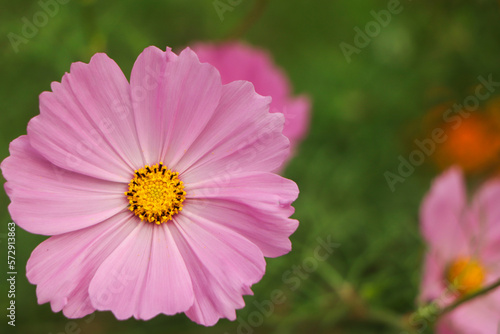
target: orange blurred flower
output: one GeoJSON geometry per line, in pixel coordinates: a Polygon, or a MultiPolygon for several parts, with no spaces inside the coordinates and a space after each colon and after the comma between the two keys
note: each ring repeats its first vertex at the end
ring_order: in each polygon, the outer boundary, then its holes
{"type": "Polygon", "coordinates": [[[436,151],[433,158],[437,166],[443,170],[453,165],[458,165],[466,172],[470,174],[486,171],[500,163],[500,99],[490,101],[483,110],[467,111],[463,109],[451,111],[453,107],[451,103],[442,104],[430,110],[424,121],[426,129],[430,132],[437,128],[444,130],[446,140],[436,146],[436,151]]]}

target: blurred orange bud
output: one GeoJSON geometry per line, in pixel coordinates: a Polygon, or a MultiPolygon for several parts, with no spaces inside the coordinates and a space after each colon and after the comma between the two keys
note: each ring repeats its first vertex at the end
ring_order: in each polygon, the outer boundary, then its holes
{"type": "MultiPolygon", "coordinates": [[[[447,139],[441,144],[437,146],[434,158],[437,165],[440,169],[445,169],[453,165],[460,165],[465,172],[470,173],[482,172],[492,167],[500,162],[500,104],[498,108],[497,118],[494,117],[492,112],[478,111],[469,112],[464,110],[459,110],[452,116],[446,117],[447,108],[443,113],[442,122],[439,126],[444,130],[447,139]]],[[[443,106],[438,109],[433,108],[432,113],[436,113],[436,110],[443,110],[443,106]]]]}

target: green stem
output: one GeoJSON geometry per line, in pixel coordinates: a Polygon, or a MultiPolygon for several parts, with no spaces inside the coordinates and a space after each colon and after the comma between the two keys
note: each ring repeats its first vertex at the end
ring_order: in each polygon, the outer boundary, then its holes
{"type": "Polygon", "coordinates": [[[336,271],[333,267],[325,265],[321,267],[318,271],[325,281],[329,283],[333,290],[339,297],[351,310],[356,316],[358,320],[374,322],[386,325],[393,328],[399,329],[410,334],[417,333],[405,320],[403,317],[390,311],[370,308],[363,299],[359,296],[351,285],[343,279],[342,275],[336,271]]]}
{"type": "Polygon", "coordinates": [[[401,316],[385,310],[375,309],[370,309],[364,317],[366,320],[376,322],[387,325],[393,328],[399,329],[407,333],[414,334],[418,332],[404,320],[406,319],[401,316]]]}
{"type": "Polygon", "coordinates": [[[256,0],[254,5],[252,9],[243,20],[233,31],[228,37],[227,40],[233,40],[241,38],[255,23],[263,14],[270,0],[256,0]]]}
{"type": "Polygon", "coordinates": [[[500,280],[498,280],[498,281],[489,286],[468,295],[464,296],[464,297],[459,299],[453,303],[444,308],[439,311],[437,316],[440,317],[452,311],[456,308],[465,303],[480,296],[484,295],[499,287],[500,287],[500,280]]]}

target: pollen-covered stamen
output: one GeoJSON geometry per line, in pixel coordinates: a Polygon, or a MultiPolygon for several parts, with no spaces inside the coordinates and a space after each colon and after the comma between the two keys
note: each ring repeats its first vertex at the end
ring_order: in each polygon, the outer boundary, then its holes
{"type": "Polygon", "coordinates": [[[179,180],[177,172],[173,172],[167,168],[161,162],[152,166],[145,165],[145,167],[135,171],[134,177],[129,184],[129,190],[125,193],[129,201],[130,205],[129,209],[142,220],[158,224],[171,220],[173,215],[182,210],[182,204],[185,199],[186,192],[184,190],[183,182],[179,180]]]}
{"type": "Polygon", "coordinates": [[[483,285],[485,278],[485,270],[481,263],[476,260],[469,257],[459,257],[449,265],[447,275],[448,282],[452,285],[453,289],[463,296],[474,292],[480,289],[483,285]]]}

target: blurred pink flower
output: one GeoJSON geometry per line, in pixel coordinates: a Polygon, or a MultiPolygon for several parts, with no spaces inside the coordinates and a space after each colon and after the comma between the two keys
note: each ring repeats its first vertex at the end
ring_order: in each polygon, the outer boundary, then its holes
{"type": "MultiPolygon", "coordinates": [[[[424,200],[421,209],[421,229],[429,248],[425,262],[420,299],[425,302],[435,300],[440,307],[444,306],[463,296],[496,282],[500,277],[500,180],[493,179],[484,184],[474,195],[470,204],[468,203],[465,182],[462,172],[457,168],[451,168],[435,180],[430,191],[424,200]]],[[[442,319],[438,325],[439,333],[487,334],[497,333],[500,323],[500,288],[488,294],[463,304],[442,319]]]]}
{"type": "Polygon", "coordinates": [[[276,257],[291,251],[289,238],[299,223],[288,217],[295,211],[291,204],[299,194],[295,183],[270,172],[280,166],[288,153],[289,142],[282,133],[284,115],[269,113],[270,98],[256,94],[252,85],[244,80],[222,85],[219,73],[211,64],[201,64],[193,51],[186,49],[178,56],[169,50],[165,52],[149,46],[138,58],[134,65],[129,83],[117,64],[104,54],[95,54],[89,64],[75,63],[61,81],[52,83],[52,91],[40,94],[40,114],[28,123],[28,135],[19,137],[10,144],[10,155],[1,164],[6,191],[11,200],[9,210],[13,220],[22,228],[32,233],[52,236],[40,244],[33,252],[27,264],[27,278],[35,285],[39,304],[49,302],[54,312],[62,311],[69,318],[82,317],[96,310],[111,310],[118,319],[149,319],[161,313],[170,315],[184,311],[194,322],[211,326],[223,317],[235,320],[235,310],[244,307],[243,295],[252,293],[249,287],[261,279],[265,271],[265,257],[276,257]]]}
{"type": "Polygon", "coordinates": [[[291,143],[292,153],[308,131],[311,105],[309,98],[304,95],[297,97],[291,97],[292,92],[288,78],[282,70],[275,65],[270,55],[263,50],[255,48],[245,44],[233,42],[219,45],[201,43],[194,45],[193,49],[198,54],[200,61],[209,63],[215,66],[221,74],[222,82],[226,83],[238,80],[244,80],[252,82],[257,93],[266,96],[271,96],[272,100],[270,108],[270,112],[279,112],[285,115],[284,135],[288,137],[291,143]]]}

